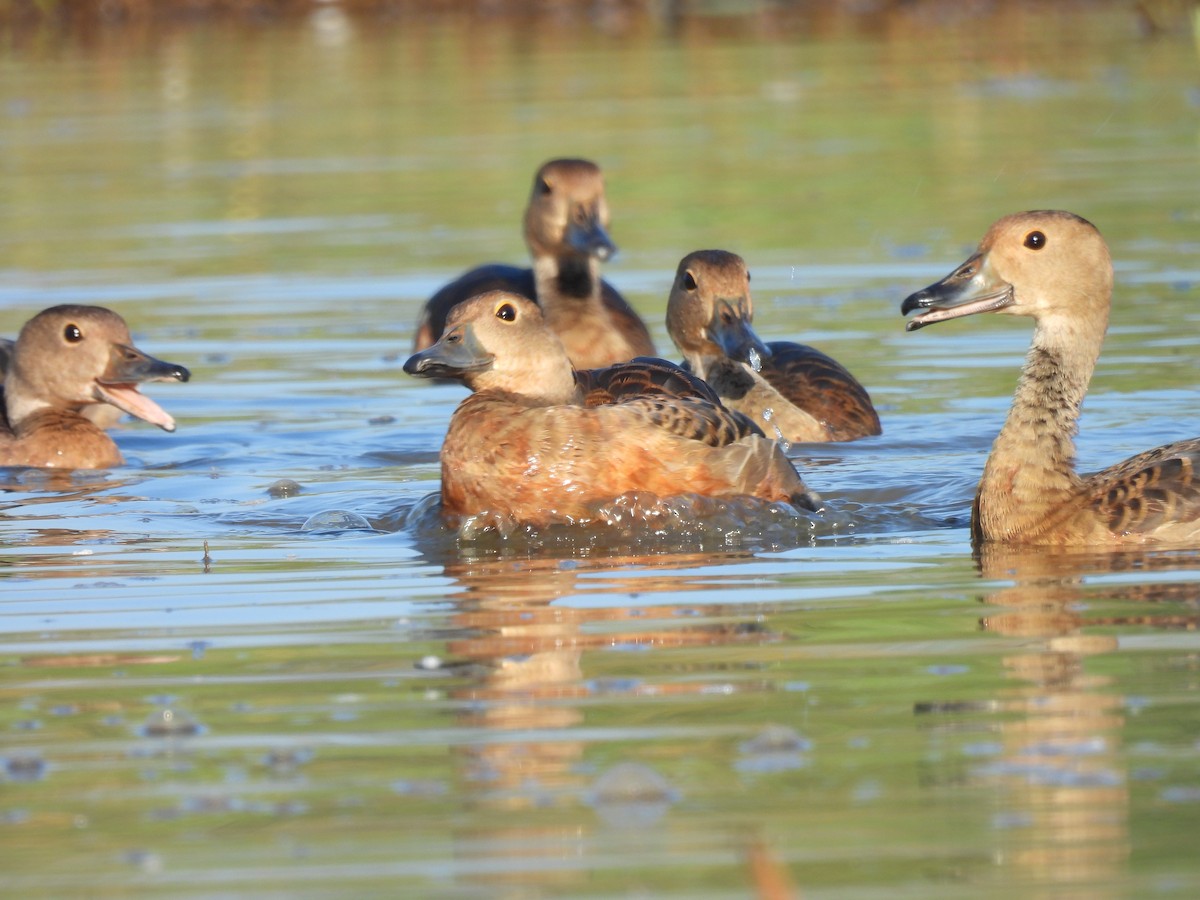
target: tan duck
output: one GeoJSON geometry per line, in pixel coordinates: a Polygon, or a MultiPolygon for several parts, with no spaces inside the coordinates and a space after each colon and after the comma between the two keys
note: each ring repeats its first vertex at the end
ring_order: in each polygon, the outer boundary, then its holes
{"type": "Polygon", "coordinates": [[[146,381],[187,381],[191,375],[184,367],[154,359],[135,348],[123,318],[102,307],[66,305],[47,309],[27,322],[11,349],[2,389],[4,419],[0,424],[0,465],[54,468],[104,468],[119,465],[124,461],[115,443],[100,427],[80,413],[87,407],[102,402],[171,432],[175,429],[174,419],[136,387],[146,381]]]}
{"type": "Polygon", "coordinates": [[[474,268],[439,290],[426,304],[414,338],[414,352],[427,348],[441,336],[449,312],[456,304],[489,290],[506,290],[534,299],[541,305],[547,322],[559,336],[576,368],[598,367],[656,353],[644,322],[613,286],[600,278],[599,266],[617,251],[608,233],[609,214],[601,171],[594,163],[580,159],[555,159],[544,164],[537,172],[524,219],[525,238],[534,264],[531,269],[495,263],[474,268]]]}
{"type": "Polygon", "coordinates": [[[750,416],[769,435],[777,433],[790,442],[847,441],[881,433],[880,421],[866,390],[843,366],[825,354],[809,346],[788,342],[762,342],[752,328],[753,310],[748,267],[740,256],[719,249],[689,253],[679,264],[668,302],[667,329],[688,366],[708,382],[726,406],[750,416]]]}
{"type": "MultiPolygon", "coordinates": [[[[121,410],[106,403],[93,403],[81,408],[80,413],[101,428],[106,429],[113,427],[120,421],[124,414],[121,410]]],[[[2,398],[4,377],[8,370],[15,346],[15,341],[5,338],[0,338],[0,398],[2,398]]],[[[2,401],[0,403],[0,417],[4,414],[2,401]]]]}
{"type": "Polygon", "coordinates": [[[902,313],[919,312],[906,326],[911,331],[941,321],[984,312],[1026,316],[1034,319],[1034,334],[1008,417],[993,446],[977,491],[972,518],[973,538],[978,542],[1038,545],[1121,545],[1160,542],[1200,545],[1200,439],[1186,440],[1151,450],[1094,474],[1076,474],[1074,438],[1081,406],[1107,329],[1114,272],[1105,241],[1091,223],[1066,211],[1033,211],[1006,216],[992,226],[973,255],[944,279],[904,299],[902,313]]]}
{"type": "Polygon", "coordinates": [[[714,496],[751,495],[815,510],[820,498],[810,492],[776,443],[762,436],[744,417],[731,413],[713,400],[707,388],[670,363],[653,359],[576,376],[563,347],[534,302],[509,292],[489,292],[454,308],[439,342],[407,360],[404,371],[417,376],[461,379],[473,392],[454,412],[441,453],[443,516],[452,524],[475,514],[490,513],[533,524],[592,521],[596,505],[631,491],[645,491],[664,496],[692,493],[714,496]],[[646,380],[663,388],[645,389],[646,380]]]}

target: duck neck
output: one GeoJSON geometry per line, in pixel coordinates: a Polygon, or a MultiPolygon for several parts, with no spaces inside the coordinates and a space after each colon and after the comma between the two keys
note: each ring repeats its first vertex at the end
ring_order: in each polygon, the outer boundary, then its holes
{"type": "Polygon", "coordinates": [[[534,276],[539,301],[545,306],[545,298],[584,300],[598,298],[600,294],[599,262],[594,257],[571,254],[561,257],[550,256],[538,258],[534,264],[534,276]]]}
{"type": "Polygon", "coordinates": [[[25,388],[25,383],[15,366],[13,371],[8,374],[3,384],[3,395],[5,410],[10,428],[15,433],[20,432],[21,424],[38,412],[51,407],[51,403],[25,388]]]}
{"type": "Polygon", "coordinates": [[[1081,333],[1078,327],[1058,328],[1052,323],[1039,323],[1024,365],[1006,422],[993,445],[977,493],[972,526],[977,538],[988,540],[1006,540],[1035,535],[1046,521],[1047,513],[1079,490],[1080,480],[1075,471],[1075,438],[1079,414],[1103,339],[1103,329],[1094,334],[1081,333]]]}

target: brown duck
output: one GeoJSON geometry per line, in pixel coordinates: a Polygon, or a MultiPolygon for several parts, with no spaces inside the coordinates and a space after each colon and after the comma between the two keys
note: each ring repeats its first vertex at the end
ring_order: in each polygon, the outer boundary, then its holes
{"type": "Polygon", "coordinates": [[[404,371],[417,376],[460,379],[474,392],[454,411],[442,450],[442,513],[451,524],[484,512],[534,524],[592,521],[596,505],[631,491],[647,491],[662,496],[695,493],[713,496],[751,495],[815,510],[819,503],[775,442],[767,439],[746,418],[723,408],[704,384],[666,361],[648,360],[575,374],[563,347],[534,302],[509,292],[489,292],[454,308],[439,342],[407,360],[404,371]]]}
{"type": "Polygon", "coordinates": [[[414,352],[427,348],[441,336],[449,312],[455,305],[488,290],[507,290],[538,301],[546,320],[561,340],[576,368],[600,367],[656,352],[644,322],[613,286],[600,278],[599,266],[617,251],[608,231],[609,214],[601,171],[595,163],[580,159],[555,159],[544,164],[537,172],[524,219],[525,238],[534,264],[531,269],[495,263],[474,268],[440,289],[426,304],[414,338],[414,352]]]}
{"type": "Polygon", "coordinates": [[[880,421],[866,390],[841,364],[813,347],[790,342],[762,342],[751,326],[753,315],[749,272],[741,256],[721,250],[704,250],[691,253],[680,261],[668,301],[667,329],[689,367],[711,385],[726,406],[749,415],[769,436],[777,433],[790,442],[847,441],[881,433],[880,421]]]}
{"type": "Polygon", "coordinates": [[[119,465],[124,461],[114,441],[81,411],[100,402],[173,432],[175,420],[136,387],[146,381],[187,381],[190,375],[187,368],[155,359],[135,348],[123,318],[108,309],[91,306],[67,305],[47,309],[27,322],[10,350],[2,391],[4,418],[0,423],[0,465],[54,468],[104,468],[119,465]]]}
{"type": "Polygon", "coordinates": [[[988,311],[1034,318],[1034,334],[1007,419],[994,443],[977,490],[971,521],[974,541],[1034,545],[1122,545],[1151,543],[1200,544],[1200,439],[1180,441],[1140,454],[1094,474],[1076,474],[1074,441],[1079,413],[1107,328],[1114,274],[1107,245],[1096,228],[1084,219],[1064,211],[1031,211],[1008,216],[993,224],[974,254],[945,278],[903,300],[902,313],[920,312],[906,324],[909,331],[946,320],[988,311]]]}

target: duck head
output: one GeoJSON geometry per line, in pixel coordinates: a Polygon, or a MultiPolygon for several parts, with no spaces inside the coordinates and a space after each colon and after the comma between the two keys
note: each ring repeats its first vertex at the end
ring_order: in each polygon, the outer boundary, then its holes
{"type": "Polygon", "coordinates": [[[155,402],[139,392],[138,385],[150,381],[189,381],[190,373],[185,367],[149,356],[134,346],[126,323],[118,314],[100,306],[64,305],[44,310],[24,325],[12,350],[5,386],[10,418],[14,422],[38,409],[48,407],[75,409],[98,402],[107,403],[126,413],[173,432],[175,420],[155,402]]]}
{"type": "Polygon", "coordinates": [[[973,254],[945,278],[907,297],[902,304],[902,314],[917,313],[906,325],[908,332],[942,321],[987,312],[1033,317],[1041,323],[1060,322],[1069,332],[1085,322],[1103,332],[1106,325],[1113,281],[1112,263],[1106,243],[1091,222],[1065,211],[1031,211],[1006,216],[993,224],[973,254]]]}
{"type": "Polygon", "coordinates": [[[458,304],[449,315],[443,336],[432,346],[410,357],[404,364],[405,373],[420,377],[461,379],[472,391],[497,391],[548,404],[576,402],[577,394],[574,372],[561,341],[547,325],[537,304],[522,296],[502,291],[492,291],[458,304]]]}
{"type": "Polygon", "coordinates": [[[753,309],[749,286],[750,275],[743,258],[724,250],[701,250],[687,255],[679,264],[668,301],[667,316],[668,332],[690,366],[698,373],[706,372],[708,362],[722,358],[750,363],[752,352],[765,359],[771,353],[751,327],[753,309]]]}
{"type": "Polygon", "coordinates": [[[601,169],[592,162],[580,159],[557,159],[546,162],[537,172],[525,216],[526,241],[534,257],[569,254],[606,262],[618,249],[608,233],[609,215],[601,169]]]}

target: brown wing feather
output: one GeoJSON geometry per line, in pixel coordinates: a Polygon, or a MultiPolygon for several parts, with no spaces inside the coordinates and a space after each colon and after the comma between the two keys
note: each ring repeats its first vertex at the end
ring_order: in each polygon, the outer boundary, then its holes
{"type": "Polygon", "coordinates": [[[1200,438],[1172,443],[1138,455],[1101,471],[1084,476],[1087,502],[1103,519],[1114,533],[1146,533],[1175,522],[1193,521],[1200,518],[1200,438]]]}
{"type": "Polygon", "coordinates": [[[838,441],[882,433],[880,421],[867,392],[857,380],[837,361],[812,347],[791,342],[771,342],[767,344],[772,355],[762,361],[761,375],[771,386],[792,403],[828,425],[838,441]]]}
{"type": "Polygon", "coordinates": [[[749,434],[762,435],[763,431],[746,416],[723,406],[718,396],[706,382],[674,363],[651,357],[638,357],[628,363],[597,369],[578,370],[575,378],[583,392],[585,404],[590,407],[618,404],[637,404],[654,425],[713,446],[723,446],[749,434]]]}

